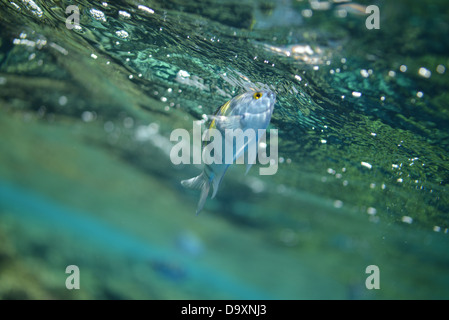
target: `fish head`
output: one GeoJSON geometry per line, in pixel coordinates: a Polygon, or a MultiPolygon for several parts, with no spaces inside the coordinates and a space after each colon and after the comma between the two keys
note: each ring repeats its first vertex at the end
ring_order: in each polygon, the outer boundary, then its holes
{"type": "Polygon", "coordinates": [[[233,115],[241,115],[244,117],[241,121],[242,128],[265,129],[268,125],[271,119],[276,99],[276,94],[269,90],[261,90],[257,91],[253,91],[247,92],[237,97],[235,103],[236,106],[233,111],[233,115]]]}
{"type": "Polygon", "coordinates": [[[242,113],[256,115],[262,113],[271,115],[273,111],[274,106],[276,99],[276,94],[269,90],[262,90],[258,91],[253,91],[247,92],[239,96],[236,102],[241,106],[240,110],[236,110],[237,113],[244,114],[242,113]]]}
{"type": "Polygon", "coordinates": [[[266,129],[271,119],[276,99],[276,94],[269,90],[260,90],[247,92],[235,97],[216,110],[209,128],[212,129],[232,129],[239,128],[244,130],[251,128],[255,130],[260,129],[266,129]]]}

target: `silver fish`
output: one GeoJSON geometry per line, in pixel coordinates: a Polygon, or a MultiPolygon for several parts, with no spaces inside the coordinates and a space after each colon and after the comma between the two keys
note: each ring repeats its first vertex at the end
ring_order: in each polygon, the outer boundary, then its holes
{"type": "MultiPolygon", "coordinates": [[[[223,177],[230,165],[229,161],[225,161],[225,133],[226,129],[241,129],[244,133],[249,129],[254,130],[255,134],[252,139],[247,139],[244,143],[241,148],[232,147],[232,163],[250,149],[255,147],[256,153],[258,144],[261,137],[258,133],[260,129],[265,130],[270,122],[276,100],[276,96],[274,92],[267,90],[257,91],[247,92],[235,97],[227,102],[217,110],[210,125],[209,129],[218,129],[222,135],[223,139],[223,147],[222,152],[215,152],[214,157],[222,160],[209,164],[205,164],[203,171],[199,176],[186,180],[180,181],[184,187],[201,190],[201,194],[196,212],[197,215],[203,208],[210,190],[211,184],[213,187],[212,200],[216,195],[223,177]]],[[[251,159],[248,155],[247,168],[247,173],[255,160],[255,153],[251,159]]],[[[204,154],[205,148],[202,149],[204,154]]]]}

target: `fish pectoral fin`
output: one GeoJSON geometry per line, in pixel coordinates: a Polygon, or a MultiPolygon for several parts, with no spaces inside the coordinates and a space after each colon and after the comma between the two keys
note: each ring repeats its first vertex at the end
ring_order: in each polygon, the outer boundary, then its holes
{"type": "Polygon", "coordinates": [[[241,128],[240,120],[244,117],[240,115],[236,115],[234,116],[208,116],[215,121],[215,126],[216,124],[217,129],[221,130],[230,129],[236,129],[241,128]]]}
{"type": "Polygon", "coordinates": [[[239,150],[237,150],[235,158],[236,163],[241,164],[246,164],[246,170],[245,175],[247,174],[252,166],[252,165],[256,163],[257,153],[257,146],[258,145],[253,142],[252,142],[244,144],[239,150]]]}

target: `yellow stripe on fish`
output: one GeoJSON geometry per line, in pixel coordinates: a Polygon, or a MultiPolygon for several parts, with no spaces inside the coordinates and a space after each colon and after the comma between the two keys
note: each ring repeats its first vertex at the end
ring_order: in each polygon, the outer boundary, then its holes
{"type": "MultiPolygon", "coordinates": [[[[227,112],[229,109],[231,100],[230,100],[223,105],[224,106],[219,107],[215,113],[215,115],[218,115],[225,116],[227,112]]],[[[215,119],[213,119],[209,128],[216,129],[216,126],[215,119]]]]}

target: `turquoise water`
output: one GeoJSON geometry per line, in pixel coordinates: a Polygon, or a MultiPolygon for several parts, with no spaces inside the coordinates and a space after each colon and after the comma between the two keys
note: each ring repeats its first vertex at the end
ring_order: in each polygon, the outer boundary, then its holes
{"type": "Polygon", "coordinates": [[[0,298],[5,299],[427,299],[449,299],[449,272],[448,124],[449,6],[443,1],[363,1],[341,5],[324,1],[104,1],[16,1],[1,2],[0,13],[0,298]],[[201,166],[189,165],[174,166],[170,160],[170,133],[177,128],[192,130],[192,122],[213,113],[219,105],[251,88],[269,88],[278,95],[270,127],[279,131],[279,170],[274,176],[260,176],[256,164],[245,177],[245,166],[233,166],[226,175],[215,199],[208,199],[202,214],[195,216],[199,192],[183,189],[179,181],[200,174],[201,166]],[[380,8],[380,29],[367,30],[363,9],[372,3],[380,8]],[[81,289],[69,291],[65,286],[67,265],[79,266],[81,289]],[[365,268],[376,264],[380,271],[380,289],[367,290],[365,268]],[[66,6],[77,5],[80,11],[79,28],[66,28],[66,6]]]}

